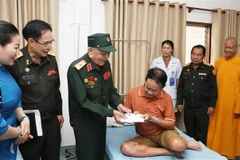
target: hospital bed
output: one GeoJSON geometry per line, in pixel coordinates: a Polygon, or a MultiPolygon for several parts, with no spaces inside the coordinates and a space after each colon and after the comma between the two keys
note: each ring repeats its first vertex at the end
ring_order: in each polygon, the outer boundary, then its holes
{"type": "MultiPolygon", "coordinates": [[[[184,152],[185,157],[186,158],[182,159],[172,156],[164,156],[144,157],[145,158],[130,157],[126,156],[121,153],[120,147],[123,142],[136,136],[135,128],[134,125],[120,125],[113,122],[114,123],[110,122],[113,120],[107,120],[107,125],[106,148],[106,155],[107,153],[109,159],[112,160],[226,160],[228,159],[224,157],[212,150],[206,147],[203,143],[199,142],[200,143],[202,147],[202,151],[197,151],[186,149],[184,152]]],[[[188,140],[193,139],[178,129],[177,129],[180,135],[184,137],[188,140]]]]}

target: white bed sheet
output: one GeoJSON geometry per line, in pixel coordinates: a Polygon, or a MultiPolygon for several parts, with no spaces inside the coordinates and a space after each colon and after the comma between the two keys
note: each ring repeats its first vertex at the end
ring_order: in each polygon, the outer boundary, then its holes
{"type": "MultiPolygon", "coordinates": [[[[198,143],[200,143],[202,147],[202,151],[186,150],[184,152],[185,157],[186,158],[182,159],[172,156],[163,156],[147,157],[141,158],[129,157],[122,154],[120,148],[121,144],[125,141],[136,136],[135,130],[135,126],[124,126],[120,127],[107,127],[106,148],[106,152],[110,160],[226,160],[228,159],[215,152],[206,147],[205,145],[200,142],[198,143]]],[[[178,129],[177,129],[179,133],[187,139],[193,139],[188,136],[178,129]]]]}

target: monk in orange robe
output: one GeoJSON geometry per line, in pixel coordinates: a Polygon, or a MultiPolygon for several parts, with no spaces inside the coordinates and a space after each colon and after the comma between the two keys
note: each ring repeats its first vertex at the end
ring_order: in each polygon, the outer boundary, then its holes
{"type": "Polygon", "coordinates": [[[226,156],[229,159],[235,159],[235,157],[240,155],[240,57],[236,55],[237,51],[237,43],[236,39],[232,37],[228,37],[225,41],[224,46],[224,51],[225,55],[217,60],[214,65],[215,70],[214,71],[216,75],[217,79],[218,93],[218,97],[217,102],[213,116],[210,118],[208,131],[207,146],[208,147],[222,155],[226,156]]]}

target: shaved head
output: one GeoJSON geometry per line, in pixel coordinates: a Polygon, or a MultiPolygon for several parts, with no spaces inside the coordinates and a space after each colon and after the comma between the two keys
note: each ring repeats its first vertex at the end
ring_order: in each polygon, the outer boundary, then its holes
{"type": "Polygon", "coordinates": [[[236,38],[232,37],[229,37],[225,39],[224,46],[224,50],[225,58],[228,60],[232,58],[236,55],[237,51],[237,42],[236,38]]]}

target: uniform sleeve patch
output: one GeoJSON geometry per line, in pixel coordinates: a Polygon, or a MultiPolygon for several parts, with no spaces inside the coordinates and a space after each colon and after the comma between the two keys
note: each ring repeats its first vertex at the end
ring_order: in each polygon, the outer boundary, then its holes
{"type": "Polygon", "coordinates": [[[86,61],[85,60],[81,60],[81,61],[74,65],[77,70],[79,70],[86,65],[86,61]]]}

